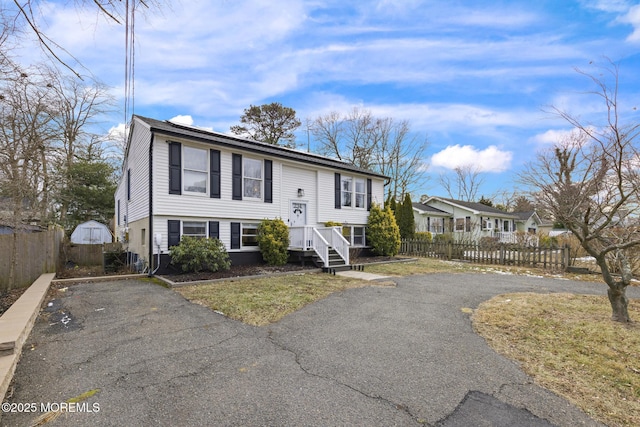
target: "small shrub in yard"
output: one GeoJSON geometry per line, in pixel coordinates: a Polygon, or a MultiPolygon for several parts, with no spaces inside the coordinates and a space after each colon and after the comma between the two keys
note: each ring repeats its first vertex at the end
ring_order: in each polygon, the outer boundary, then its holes
{"type": "Polygon", "coordinates": [[[432,234],[429,232],[415,232],[414,237],[414,238],[422,241],[431,242],[433,238],[432,234]]]}
{"type": "Polygon", "coordinates": [[[173,264],[181,267],[183,272],[193,272],[208,271],[215,272],[221,270],[229,270],[231,263],[228,254],[222,242],[218,239],[212,238],[209,239],[186,236],[183,237],[179,245],[172,247],[171,252],[171,259],[173,264]]]}
{"type": "Polygon", "coordinates": [[[259,247],[263,258],[268,265],[282,265],[286,264],[288,259],[289,235],[289,230],[286,224],[280,219],[263,220],[258,227],[258,233],[257,238],[259,247]]]}
{"type": "Polygon", "coordinates": [[[398,254],[401,242],[400,232],[393,213],[389,207],[382,210],[377,204],[373,203],[369,214],[367,230],[367,243],[372,247],[372,251],[377,255],[386,256],[394,256],[398,254]]]}

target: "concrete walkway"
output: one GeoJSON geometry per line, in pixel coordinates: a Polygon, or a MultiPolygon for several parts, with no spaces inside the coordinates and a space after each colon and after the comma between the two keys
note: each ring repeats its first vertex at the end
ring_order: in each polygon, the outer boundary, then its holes
{"type": "MultiPolygon", "coordinates": [[[[66,412],[48,426],[172,425],[190,426],[213,425],[231,426],[240,425],[317,426],[340,425],[384,426],[396,425],[463,426],[594,426],[599,425],[565,400],[535,385],[513,362],[493,352],[473,330],[467,310],[497,294],[515,291],[605,293],[604,285],[532,277],[473,274],[436,274],[395,279],[398,287],[373,286],[336,293],[264,328],[247,326],[188,301],[175,292],[151,283],[136,280],[72,285],[40,316],[26,345],[34,349],[24,353],[15,375],[15,389],[10,402],[63,402],[91,391],[83,411],[66,412]]],[[[39,413],[4,413],[0,423],[7,426],[29,425],[39,413]]],[[[628,290],[630,298],[640,297],[636,287],[628,290]]]]}

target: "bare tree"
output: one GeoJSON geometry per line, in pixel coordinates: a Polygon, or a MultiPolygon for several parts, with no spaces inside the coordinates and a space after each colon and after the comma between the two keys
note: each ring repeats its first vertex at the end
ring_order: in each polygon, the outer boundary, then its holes
{"type": "Polygon", "coordinates": [[[52,111],[50,107],[48,87],[37,80],[37,76],[29,76],[25,71],[5,79],[0,91],[0,194],[7,202],[10,214],[8,219],[14,231],[13,236],[11,264],[9,276],[9,285],[13,283],[17,261],[17,241],[19,228],[26,216],[34,216],[36,211],[42,212],[38,207],[41,201],[41,196],[49,191],[50,184],[47,155],[53,135],[49,126],[52,111]]]}
{"type": "MultiPolygon", "coordinates": [[[[99,136],[88,131],[89,126],[96,125],[95,121],[98,116],[108,111],[114,101],[103,84],[95,83],[89,85],[73,76],[63,76],[49,69],[48,80],[52,94],[51,101],[55,114],[51,116],[53,129],[56,134],[56,142],[54,155],[57,174],[57,193],[61,193],[64,188],[71,186],[71,177],[69,172],[78,156],[78,151],[101,144],[99,136]]],[[[58,198],[59,221],[64,224],[69,203],[65,198],[58,198]]]]}
{"type": "MultiPolygon", "coordinates": [[[[49,37],[39,24],[41,12],[39,6],[41,2],[37,0],[27,0],[21,1],[13,0],[14,10],[7,8],[3,11],[5,17],[4,21],[11,24],[9,35],[17,35],[21,32],[30,32],[35,34],[40,46],[47,56],[65,67],[79,78],[81,78],[80,74],[62,57],[63,53],[76,60],[66,49],[57,42],[49,37]]],[[[76,7],[80,9],[85,8],[95,9],[97,15],[105,18],[110,21],[125,25],[126,31],[127,45],[133,36],[135,13],[141,6],[145,9],[155,8],[159,9],[163,0],[133,0],[124,2],[120,0],[75,0],[76,7]]]]}
{"type": "Polygon", "coordinates": [[[409,121],[397,121],[392,118],[375,118],[370,111],[355,108],[344,116],[337,112],[331,112],[313,120],[310,129],[318,145],[317,149],[321,154],[338,159],[364,169],[371,170],[390,177],[388,196],[401,201],[405,194],[411,192],[412,186],[423,179],[426,166],[422,159],[427,143],[426,139],[422,140],[411,132],[409,121]]]}
{"type": "Polygon", "coordinates": [[[539,154],[520,176],[520,181],[536,191],[538,202],[554,215],[555,220],[561,222],[573,233],[587,253],[594,258],[608,287],[608,295],[612,310],[612,320],[620,322],[630,322],[626,289],[632,280],[631,257],[630,250],[640,245],[640,187],[638,137],[640,125],[636,119],[623,123],[620,118],[621,111],[618,101],[618,66],[610,62],[597,76],[578,71],[591,80],[597,89],[589,93],[600,98],[605,107],[604,122],[599,124],[585,123],[577,117],[557,108],[552,108],[552,112],[564,119],[575,128],[575,133],[557,144],[553,149],[539,154]]]}
{"type": "Polygon", "coordinates": [[[484,182],[484,177],[477,166],[469,165],[455,167],[453,177],[445,174],[440,175],[439,180],[440,183],[450,198],[469,202],[476,201],[478,194],[480,188],[484,182]]]}

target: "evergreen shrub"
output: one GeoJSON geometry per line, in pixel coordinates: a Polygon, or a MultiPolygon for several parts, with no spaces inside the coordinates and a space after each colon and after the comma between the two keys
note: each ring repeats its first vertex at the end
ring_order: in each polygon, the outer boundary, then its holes
{"type": "Polygon", "coordinates": [[[171,259],[173,264],[179,266],[183,272],[193,272],[208,271],[215,272],[221,270],[227,270],[232,266],[227,252],[222,242],[216,238],[201,238],[189,236],[183,236],[179,244],[171,248],[171,259]]]}
{"type": "Polygon", "coordinates": [[[271,220],[266,219],[262,221],[258,227],[258,233],[257,237],[258,243],[263,259],[267,264],[276,266],[286,264],[289,256],[288,250],[289,244],[289,229],[283,220],[278,218],[271,220]]]}
{"type": "Polygon", "coordinates": [[[367,230],[367,243],[371,246],[372,250],[376,255],[387,256],[394,256],[398,254],[401,242],[399,229],[390,207],[383,210],[376,204],[372,203],[371,209],[369,214],[367,230]]]}

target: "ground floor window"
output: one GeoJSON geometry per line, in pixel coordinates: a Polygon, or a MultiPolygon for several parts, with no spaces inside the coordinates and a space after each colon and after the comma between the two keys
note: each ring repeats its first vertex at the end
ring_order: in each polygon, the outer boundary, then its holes
{"type": "Polygon", "coordinates": [[[258,227],[258,223],[242,223],[241,232],[241,241],[243,247],[248,246],[258,246],[257,233],[258,227]]]}
{"type": "Polygon", "coordinates": [[[204,238],[207,237],[207,223],[203,221],[184,221],[183,223],[182,236],[200,237],[204,238]]]}
{"type": "Polygon", "coordinates": [[[343,236],[349,242],[351,246],[365,246],[365,226],[343,226],[342,231],[343,236]]]}

